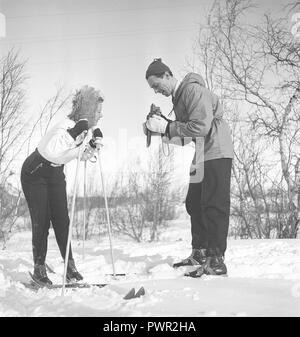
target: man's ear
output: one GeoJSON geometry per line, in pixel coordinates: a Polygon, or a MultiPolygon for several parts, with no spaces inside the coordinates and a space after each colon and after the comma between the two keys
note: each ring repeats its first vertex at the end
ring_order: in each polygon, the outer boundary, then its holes
{"type": "Polygon", "coordinates": [[[170,75],[168,72],[165,72],[164,76],[166,79],[170,79],[171,76],[170,75]]]}

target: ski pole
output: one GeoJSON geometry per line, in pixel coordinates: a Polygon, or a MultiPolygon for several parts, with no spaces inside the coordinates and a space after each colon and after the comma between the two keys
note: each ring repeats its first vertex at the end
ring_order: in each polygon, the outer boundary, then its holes
{"type": "Polygon", "coordinates": [[[73,191],[73,195],[71,211],[71,215],[68,233],[68,237],[65,256],[64,267],[63,282],[62,291],[61,295],[64,296],[65,290],[66,277],[68,261],[72,234],[72,230],[74,219],[75,204],[76,198],[77,187],[77,183],[79,168],[80,160],[86,145],[86,138],[88,137],[85,137],[79,149],[77,160],[76,170],[75,175],[73,191]]]}
{"type": "Polygon", "coordinates": [[[86,184],[87,166],[87,161],[84,161],[84,190],[83,207],[83,246],[82,257],[84,261],[85,255],[85,245],[86,227],[86,184]]]}
{"type": "Polygon", "coordinates": [[[106,191],[104,181],[103,172],[101,162],[100,154],[100,150],[98,150],[98,160],[101,178],[102,185],[104,198],[105,202],[106,214],[107,218],[108,230],[109,235],[110,247],[111,258],[113,270],[113,277],[116,278],[115,268],[114,264],[114,260],[112,244],[112,240],[111,229],[109,212],[107,200],[106,191]]]}

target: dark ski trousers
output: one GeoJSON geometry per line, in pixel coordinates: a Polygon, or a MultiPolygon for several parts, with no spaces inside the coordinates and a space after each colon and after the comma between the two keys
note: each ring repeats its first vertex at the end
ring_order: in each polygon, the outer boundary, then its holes
{"type": "Polygon", "coordinates": [[[230,207],[230,187],[232,159],[228,158],[221,158],[204,162],[204,177],[201,183],[190,183],[186,199],[186,208],[191,220],[192,248],[202,249],[202,248],[217,252],[218,255],[224,255],[227,247],[227,238],[229,225],[230,207]]]}
{"type": "MultiPolygon", "coordinates": [[[[68,235],[69,221],[67,201],[65,176],[63,170],[63,165],[58,167],[54,167],[46,160],[36,150],[24,161],[21,172],[21,181],[22,187],[29,209],[32,225],[32,243],[34,264],[44,264],[46,259],[48,235],[51,221],[54,230],[57,243],[59,247],[62,258],[66,256],[66,250],[68,235]]],[[[72,259],[72,251],[70,247],[69,259],[72,259]]]]}

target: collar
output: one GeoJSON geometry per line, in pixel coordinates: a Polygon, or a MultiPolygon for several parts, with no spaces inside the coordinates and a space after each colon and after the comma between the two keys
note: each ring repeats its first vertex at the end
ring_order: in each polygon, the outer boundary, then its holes
{"type": "Polygon", "coordinates": [[[182,79],[176,81],[178,82],[176,83],[174,91],[172,95],[174,100],[174,98],[175,98],[177,90],[178,90],[178,88],[180,85],[182,81],[182,79]]]}

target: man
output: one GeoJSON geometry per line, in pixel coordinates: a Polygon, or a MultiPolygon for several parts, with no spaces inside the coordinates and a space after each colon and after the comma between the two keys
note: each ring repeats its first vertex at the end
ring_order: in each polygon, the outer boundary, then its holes
{"type": "Polygon", "coordinates": [[[191,141],[195,142],[195,154],[190,171],[190,181],[186,201],[186,208],[191,220],[192,252],[189,257],[172,266],[176,267],[195,265],[197,269],[184,275],[194,277],[200,277],[204,274],[217,275],[227,275],[227,269],[223,259],[226,251],[230,209],[230,185],[233,148],[229,127],[223,118],[223,111],[217,96],[206,88],[204,80],[198,73],[188,73],[180,82],[174,77],[169,67],[159,59],[155,59],[149,66],[146,72],[146,78],[149,85],[154,91],[172,99],[176,120],[172,121],[157,115],[150,116],[146,122],[146,126],[150,131],[164,135],[172,142],[180,137],[182,146],[191,141]]]}

